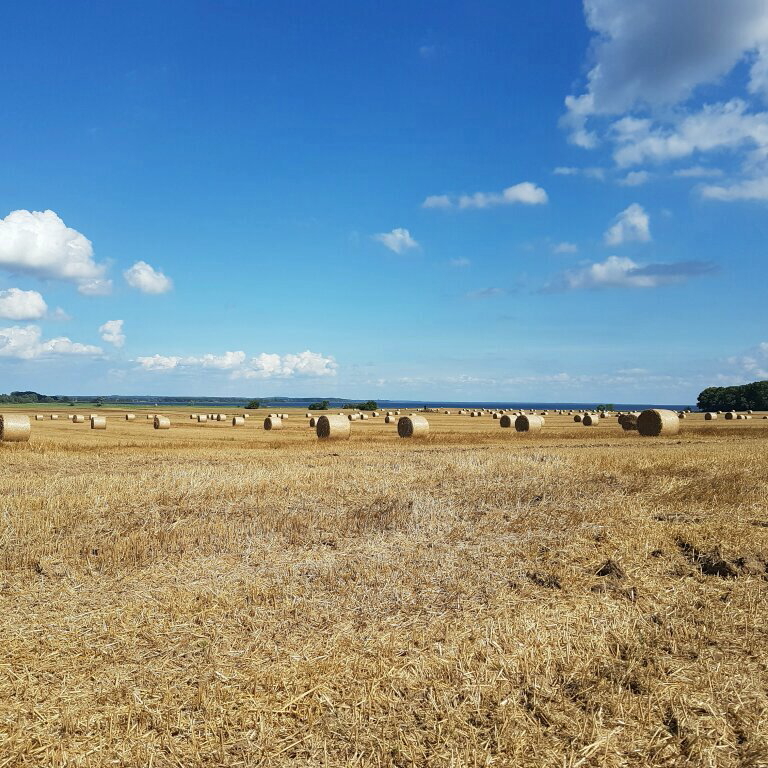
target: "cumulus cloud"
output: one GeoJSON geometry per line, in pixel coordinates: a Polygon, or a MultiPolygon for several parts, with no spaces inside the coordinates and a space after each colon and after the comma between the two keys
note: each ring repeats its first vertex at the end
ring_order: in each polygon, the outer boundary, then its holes
{"type": "Polygon", "coordinates": [[[761,201],[768,200],[768,177],[744,180],[731,185],[704,185],[699,192],[704,198],[727,202],[746,200],[761,201]]]}
{"type": "MultiPolygon", "coordinates": [[[[729,152],[741,158],[741,179],[754,180],[768,175],[768,113],[762,107],[768,100],[768,5],[762,0],[733,0],[727,4],[727,13],[721,0],[647,0],[631,3],[620,0],[584,0],[587,25],[594,34],[591,48],[592,64],[583,93],[568,95],[563,123],[573,143],[590,148],[605,140],[613,145],[614,160],[619,167],[626,168],[648,162],[659,164],[709,153],[729,152]],[[717,101],[717,89],[732,72],[742,80],[728,80],[728,84],[743,85],[743,97],[717,101]],[[710,103],[700,103],[704,92],[710,103]]],[[[678,177],[697,177],[682,170],[678,177]]]]}
{"type": "Polygon", "coordinates": [[[173,281],[160,271],[156,270],[150,265],[143,261],[139,261],[123,273],[126,281],[131,287],[136,289],[143,293],[152,294],[160,294],[168,292],[173,288],[173,281]]]}
{"type": "Polygon", "coordinates": [[[124,320],[109,320],[99,327],[99,332],[103,340],[119,348],[124,345],[126,338],[123,328],[124,320]]]}
{"type": "Polygon", "coordinates": [[[48,308],[41,294],[36,291],[26,291],[15,288],[0,291],[0,318],[15,320],[29,320],[40,319],[46,315],[48,308]]]}
{"type": "Polygon", "coordinates": [[[26,273],[40,278],[67,280],[82,286],[92,281],[101,281],[106,270],[105,266],[94,261],[92,244],[84,235],[66,225],[58,215],[50,210],[43,211],[15,210],[0,220],[0,267],[12,272],[26,273]]]}
{"type": "Polygon", "coordinates": [[[386,247],[395,253],[400,254],[407,250],[419,247],[418,242],[413,238],[408,230],[404,228],[394,228],[391,232],[385,233],[381,233],[373,235],[373,239],[381,243],[386,247]]]}
{"type": "Polygon", "coordinates": [[[643,185],[651,179],[651,174],[644,170],[639,171],[634,171],[630,172],[617,182],[621,185],[631,187],[643,185]]]}
{"type": "Polygon", "coordinates": [[[308,350],[297,354],[280,355],[263,353],[251,359],[246,368],[235,373],[235,378],[244,378],[248,379],[257,378],[290,378],[298,376],[309,377],[323,377],[336,375],[337,365],[334,359],[308,350]]]}
{"type": "Polygon", "coordinates": [[[649,217],[643,208],[638,203],[633,203],[617,215],[612,226],[604,233],[604,242],[611,247],[631,241],[642,242],[648,242],[651,238],[649,222],[649,217]]]}
{"type": "Polygon", "coordinates": [[[532,182],[525,181],[506,188],[498,193],[477,192],[472,194],[463,194],[453,198],[447,195],[435,195],[427,197],[421,205],[425,208],[434,208],[481,209],[498,206],[519,204],[530,205],[546,204],[549,200],[546,191],[532,182]]]}
{"type": "Polygon", "coordinates": [[[544,288],[548,292],[610,288],[637,288],[646,289],[668,284],[684,282],[692,278],[712,273],[717,268],[709,262],[691,261],[668,263],[647,264],[643,265],[625,257],[610,256],[602,262],[593,263],[577,269],[565,271],[544,288]]]}
{"type": "Polygon", "coordinates": [[[167,372],[179,369],[207,368],[229,371],[232,379],[257,379],[332,376],[336,374],[337,365],[334,359],[308,350],[300,353],[283,355],[263,353],[248,360],[245,351],[226,352],[222,355],[207,354],[199,356],[167,356],[156,354],[151,356],[139,357],[135,360],[143,370],[158,372],[167,372]]]}
{"type": "Polygon", "coordinates": [[[100,347],[73,342],[68,337],[58,337],[48,340],[43,340],[41,328],[33,324],[26,326],[14,326],[0,329],[0,357],[16,358],[26,360],[67,356],[97,356],[104,352],[100,347]]]}

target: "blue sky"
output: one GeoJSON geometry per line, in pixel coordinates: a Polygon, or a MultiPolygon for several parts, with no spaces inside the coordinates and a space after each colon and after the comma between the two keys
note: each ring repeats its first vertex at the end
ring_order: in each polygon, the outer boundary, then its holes
{"type": "Polygon", "coordinates": [[[170,1],[159,3],[38,2],[8,5],[0,35],[0,391],[30,388],[49,393],[270,394],[388,398],[688,402],[705,386],[768,378],[764,253],[768,235],[768,6],[761,0],[689,0],[477,2],[250,3],[170,1]]]}

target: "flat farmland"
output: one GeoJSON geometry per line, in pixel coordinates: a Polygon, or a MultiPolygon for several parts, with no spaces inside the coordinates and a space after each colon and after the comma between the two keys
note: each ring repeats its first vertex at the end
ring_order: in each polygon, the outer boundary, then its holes
{"type": "Polygon", "coordinates": [[[223,423],[191,422],[192,408],[134,409],[136,421],[124,421],[125,409],[12,409],[6,413],[42,414],[28,443],[0,444],[0,632],[0,766],[648,766],[767,766],[768,755],[768,420],[704,422],[702,414],[688,415],[678,436],[647,438],[623,431],[612,417],[591,428],[552,414],[540,435],[517,435],[489,416],[429,414],[430,436],[406,441],[380,417],[352,423],[351,440],[319,441],[301,411],[292,408],[282,431],[264,431],[265,410],[252,411],[244,427],[223,423]],[[108,416],[105,432],[67,421],[69,412],[108,416]],[[172,429],[154,430],[147,413],[169,416],[172,429]]]}

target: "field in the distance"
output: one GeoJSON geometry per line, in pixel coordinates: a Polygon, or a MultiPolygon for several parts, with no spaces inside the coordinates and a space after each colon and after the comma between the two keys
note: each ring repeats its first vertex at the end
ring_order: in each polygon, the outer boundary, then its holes
{"type": "Polygon", "coordinates": [[[541,436],[518,436],[486,417],[430,414],[431,434],[426,440],[402,440],[382,418],[353,423],[351,441],[320,442],[295,408],[281,433],[262,430],[263,411],[253,412],[246,426],[191,423],[188,409],[134,409],[136,422],[123,421],[124,409],[42,408],[0,411],[61,414],[59,421],[33,422],[30,444],[0,444],[0,556],[0,768],[7,766],[572,766],[768,766],[768,420],[704,422],[700,414],[685,419],[680,436],[652,439],[624,432],[612,418],[591,429],[563,417],[550,417],[541,436]],[[67,412],[108,416],[107,431],[69,423],[67,412]],[[172,430],[154,431],[145,413],[171,415],[172,430]]]}

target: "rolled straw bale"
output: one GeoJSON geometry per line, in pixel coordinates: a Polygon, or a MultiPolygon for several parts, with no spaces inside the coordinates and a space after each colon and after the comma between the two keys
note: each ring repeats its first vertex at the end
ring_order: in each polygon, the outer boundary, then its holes
{"type": "Polygon", "coordinates": [[[393,415],[386,415],[384,422],[388,424],[397,422],[398,417],[397,417],[393,415]]]}
{"type": "Polygon", "coordinates": [[[745,418],[746,417],[742,414],[740,413],[736,415],[736,420],[741,420],[745,418]]]}
{"type": "Polygon", "coordinates": [[[53,420],[57,420],[59,419],[59,415],[57,414],[51,414],[50,419],[53,420]]]}
{"type": "Polygon", "coordinates": [[[275,416],[276,417],[267,417],[264,421],[263,425],[265,430],[278,430],[282,429],[283,425],[282,421],[279,417],[275,416]]]}
{"type": "Polygon", "coordinates": [[[125,420],[127,421],[131,421],[135,420],[135,414],[131,413],[126,413],[125,416],[125,420]]]}
{"type": "Polygon", "coordinates": [[[190,420],[196,420],[198,416],[199,415],[195,413],[191,413],[193,414],[190,414],[190,420]]]}
{"type": "Polygon", "coordinates": [[[97,418],[99,415],[100,414],[92,413],[89,415],[89,419],[97,418]]]}
{"type": "Polygon", "coordinates": [[[349,414],[347,417],[349,421],[352,421],[359,420],[359,414],[349,414]]]}
{"type": "Polygon", "coordinates": [[[736,413],[732,411],[728,411],[730,412],[726,412],[724,416],[725,420],[732,420],[736,418],[736,413]]]}
{"type": "Polygon", "coordinates": [[[370,417],[366,414],[360,414],[359,416],[360,420],[368,420],[369,418],[370,417]]]}
{"type": "Polygon", "coordinates": [[[708,412],[704,414],[704,419],[709,421],[710,420],[716,420],[718,417],[717,413],[709,412],[708,412]]]}
{"type": "Polygon", "coordinates": [[[153,420],[155,415],[153,414],[147,414],[146,416],[146,420],[153,420]]]}
{"type": "Polygon", "coordinates": [[[376,411],[373,411],[371,414],[372,417],[378,417],[379,415],[380,414],[376,411]]]}
{"type": "Polygon", "coordinates": [[[768,420],[768,416],[763,416],[762,419],[764,420],[768,420]]]}
{"type": "Polygon", "coordinates": [[[643,436],[675,435],[679,433],[680,427],[680,420],[677,414],[673,411],[662,409],[648,409],[641,412],[638,418],[638,432],[643,436]]]}
{"type": "Polygon", "coordinates": [[[217,417],[217,421],[222,422],[224,422],[228,420],[228,416],[224,414],[218,414],[217,417]]]}
{"type": "Polygon", "coordinates": [[[90,420],[90,428],[93,430],[106,430],[107,426],[106,417],[102,416],[92,416],[90,420]]]}
{"type": "Polygon", "coordinates": [[[586,414],[582,420],[582,424],[587,427],[596,426],[599,424],[600,420],[599,416],[592,414],[586,414]]]}
{"type": "Polygon", "coordinates": [[[74,415],[72,414],[68,414],[68,420],[72,421],[74,419],[74,415]]]}
{"type": "Polygon", "coordinates": [[[250,418],[250,415],[246,413],[244,415],[243,413],[243,418],[248,419],[250,418]]]}
{"type": "Polygon", "coordinates": [[[686,419],[687,417],[687,415],[685,411],[682,411],[678,413],[679,420],[680,419],[686,419]]]}
{"type": "Polygon", "coordinates": [[[450,415],[452,411],[446,410],[444,411],[444,415],[450,415]]]}
{"type": "Polygon", "coordinates": [[[313,415],[309,412],[308,411],[305,415],[305,418],[310,419],[312,416],[313,415]]]}
{"type": "Polygon", "coordinates": [[[399,419],[397,428],[400,438],[424,437],[428,435],[429,429],[429,423],[425,417],[417,415],[404,416],[399,419]]]}
{"type": "Polygon", "coordinates": [[[753,415],[753,411],[754,410],[751,409],[747,410],[747,413],[751,415],[752,413],[753,415]]]}
{"type": "Polygon", "coordinates": [[[492,417],[494,420],[498,420],[500,418],[500,414],[495,412],[492,417]]]}
{"type": "Polygon", "coordinates": [[[402,413],[401,412],[400,410],[396,410],[394,415],[398,416],[402,413]]]}
{"type": "Polygon", "coordinates": [[[599,418],[604,419],[608,417],[608,415],[606,412],[602,412],[599,414],[599,418]]]}
{"type": "Polygon", "coordinates": [[[391,411],[387,411],[386,416],[392,416],[395,414],[391,411]]]}
{"type": "Polygon", "coordinates": [[[289,418],[289,414],[285,413],[281,414],[280,413],[280,418],[284,420],[288,419],[289,418]]]}
{"type": "Polygon", "coordinates": [[[35,420],[40,421],[44,420],[44,415],[40,414],[36,414],[35,416],[35,420]]]}
{"type": "Polygon", "coordinates": [[[316,434],[319,439],[349,439],[351,432],[351,423],[349,419],[341,415],[323,415],[318,418],[316,424],[316,434]]]}
{"type": "Polygon", "coordinates": [[[84,423],[85,419],[84,415],[80,414],[75,414],[73,417],[73,423],[84,423]]]}
{"type": "Polygon", "coordinates": [[[473,410],[470,414],[471,417],[475,417],[478,416],[478,413],[474,411],[473,410]]]}
{"type": "Polygon", "coordinates": [[[753,418],[751,414],[748,414],[744,416],[745,421],[746,420],[751,420],[753,418]]]}
{"type": "Polygon", "coordinates": [[[243,426],[245,425],[245,421],[244,417],[240,416],[233,416],[232,421],[232,426],[235,427],[239,426],[243,426]]]}
{"type": "Polygon", "coordinates": [[[155,416],[153,423],[153,427],[155,430],[162,429],[170,429],[171,425],[170,419],[168,417],[160,416],[155,416]]]}
{"type": "Polygon", "coordinates": [[[541,416],[530,414],[532,415],[520,415],[515,418],[515,430],[518,432],[539,433],[544,425],[544,420],[541,416]]]}
{"type": "Polygon", "coordinates": [[[507,414],[504,414],[499,421],[500,423],[500,427],[505,428],[510,428],[513,426],[514,422],[511,416],[507,414]]]}
{"type": "Polygon", "coordinates": [[[0,414],[0,442],[27,442],[31,434],[31,423],[28,416],[19,414],[0,414]]]}
{"type": "Polygon", "coordinates": [[[581,414],[577,414],[573,416],[573,421],[578,423],[582,422],[582,416],[581,414]]]}
{"type": "Polygon", "coordinates": [[[637,425],[638,416],[635,414],[623,414],[619,416],[619,423],[624,431],[637,431],[638,428],[637,425]]]}
{"type": "Polygon", "coordinates": [[[208,415],[206,414],[198,414],[197,417],[197,422],[199,423],[203,423],[208,421],[208,415]]]}
{"type": "Polygon", "coordinates": [[[310,418],[309,425],[311,427],[316,427],[317,421],[318,421],[320,417],[313,416],[310,418]]]}

